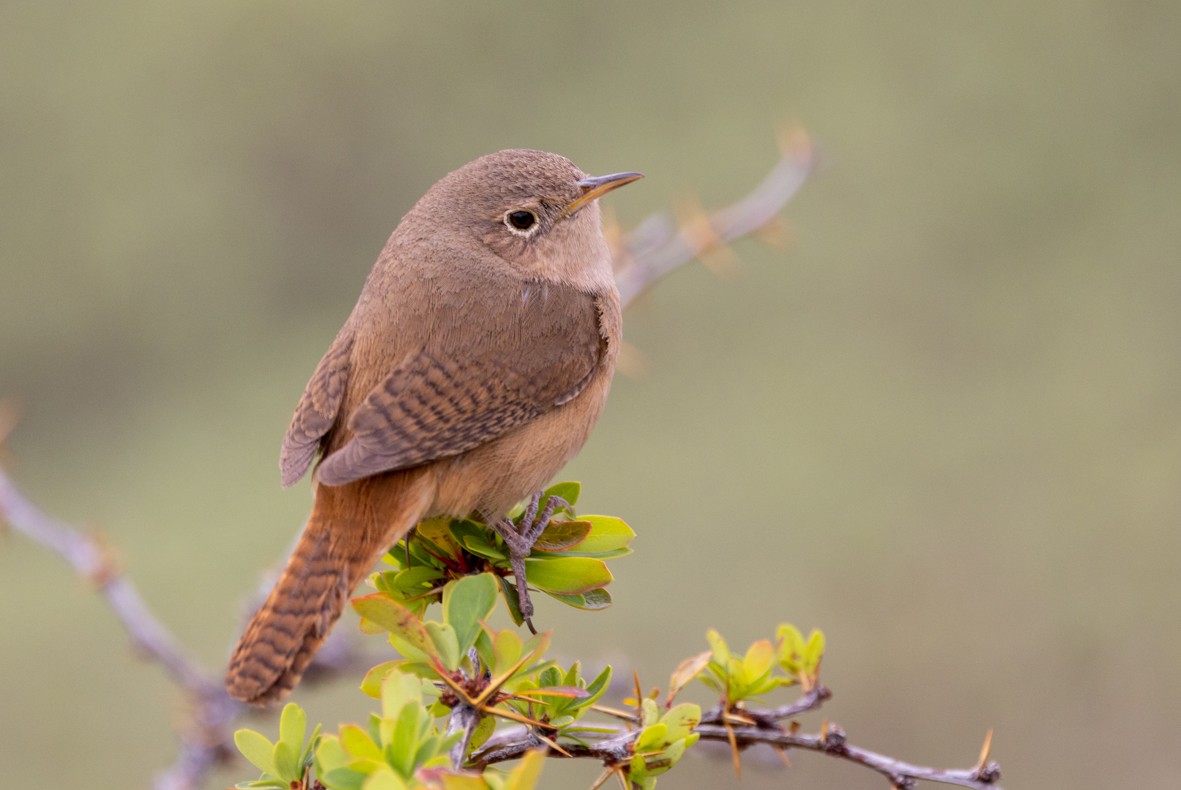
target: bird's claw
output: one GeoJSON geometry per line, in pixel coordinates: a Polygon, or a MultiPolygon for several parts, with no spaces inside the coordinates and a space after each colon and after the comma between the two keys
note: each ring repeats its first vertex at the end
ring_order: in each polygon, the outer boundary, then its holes
{"type": "Polygon", "coordinates": [[[509,517],[493,523],[494,528],[504,541],[508,550],[510,566],[514,576],[518,597],[518,607],[525,623],[532,633],[537,633],[531,621],[533,608],[526,581],[525,562],[537,540],[549,524],[554,512],[560,507],[568,510],[571,506],[559,496],[550,496],[542,509],[540,503],[542,492],[534,494],[519,521],[515,524],[509,517]]]}

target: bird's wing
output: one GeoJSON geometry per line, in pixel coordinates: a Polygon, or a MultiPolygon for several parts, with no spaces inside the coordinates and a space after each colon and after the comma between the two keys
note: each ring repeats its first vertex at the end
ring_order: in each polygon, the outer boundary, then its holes
{"type": "Polygon", "coordinates": [[[295,483],[306,473],[323,439],[334,423],[340,408],[348,378],[350,354],[354,335],[346,330],[336,338],[318,364],[298,404],[280,450],[280,468],[282,485],[286,487],[295,483]]]}
{"type": "Polygon", "coordinates": [[[516,288],[480,301],[484,314],[467,321],[462,315],[451,316],[446,331],[436,331],[423,348],[403,361],[370,393],[347,421],[353,438],[323,461],[316,474],[321,484],[338,485],[384,471],[407,468],[468,451],[525,424],[576,396],[589,382],[606,348],[595,298],[572,287],[546,282],[518,282],[516,288]]]}

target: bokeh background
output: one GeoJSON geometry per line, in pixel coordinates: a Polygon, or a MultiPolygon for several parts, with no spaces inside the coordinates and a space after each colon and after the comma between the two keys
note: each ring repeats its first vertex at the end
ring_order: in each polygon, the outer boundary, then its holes
{"type": "MultiPolygon", "coordinates": [[[[278,489],[276,450],[299,393],[397,219],[438,176],[479,154],[514,145],[561,151],[593,173],[640,168],[649,178],[608,200],[624,228],[695,195],[707,206],[741,197],[776,159],[775,126],[800,121],[824,149],[825,165],[786,211],[793,241],[785,248],[739,243],[740,271],[725,281],[698,265],[675,274],[627,312],[626,335],[644,357],[643,373],[620,377],[591,444],[562,476],[585,483],[584,509],[623,515],[638,531],[635,556],[617,563],[616,607],[593,616],[541,601],[541,622],[557,629],[556,652],[636,670],[654,686],[716,626],[735,644],[770,635],[780,620],[827,631],[825,678],[837,697],[806,726],[838,720],[855,743],[918,763],[969,766],[988,727],[1010,787],[1175,787],[1181,639],[1181,223],[1181,4],[1160,2],[649,3],[213,3],[4,3],[0,11],[0,390],[22,413],[3,462],[49,512],[99,530],[159,613],[201,662],[219,672],[260,572],[282,557],[310,502],[306,487],[278,489]]],[[[171,761],[182,703],[157,668],[137,662],[109,611],[56,558],[12,534],[0,539],[0,766],[6,786],[138,787],[171,761]]],[[[741,788],[881,788],[878,777],[815,755],[795,755],[793,771],[751,752],[741,788]]],[[[299,697],[328,726],[362,715],[367,701],[346,684],[299,697]]],[[[726,755],[699,753],[660,785],[702,789],[732,782],[726,755]]],[[[585,787],[599,771],[593,766],[550,765],[546,787],[585,787]]],[[[209,786],[251,777],[244,763],[209,786]]]]}

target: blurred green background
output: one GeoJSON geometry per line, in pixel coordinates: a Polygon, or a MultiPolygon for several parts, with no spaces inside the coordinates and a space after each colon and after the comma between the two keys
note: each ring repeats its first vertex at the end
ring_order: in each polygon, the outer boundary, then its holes
{"type": "MultiPolygon", "coordinates": [[[[614,609],[592,616],[540,601],[559,654],[638,670],[648,685],[663,685],[677,660],[702,649],[709,625],[744,644],[786,620],[827,631],[832,702],[806,726],[838,720],[857,744],[919,763],[969,766],[988,727],[1010,787],[1175,787],[1181,639],[1181,230],[1181,5],[1174,2],[800,3],[368,4],[6,2],[0,10],[0,394],[22,410],[4,463],[47,511],[100,530],[158,612],[204,664],[219,672],[260,572],[283,556],[311,501],[306,488],[278,489],[277,446],[305,380],[351,306],[370,265],[403,211],[439,176],[479,154],[514,145],[561,151],[592,173],[639,168],[648,179],[608,199],[625,228],[694,194],[711,206],[741,197],[776,159],[775,125],[799,120],[822,146],[826,164],[787,210],[794,242],[784,249],[740,243],[741,272],[724,283],[696,264],[670,278],[626,314],[626,336],[647,359],[643,375],[618,377],[608,410],[585,451],[562,476],[584,481],[584,509],[622,515],[639,531],[635,556],[618,563],[614,609]]],[[[11,534],[0,542],[0,763],[7,786],[142,787],[171,760],[182,703],[157,668],[138,663],[109,612],[57,558],[11,534]]],[[[881,788],[877,776],[821,757],[796,754],[792,771],[752,751],[741,788],[881,788]]],[[[700,750],[660,786],[698,789],[732,782],[727,758],[700,750]]],[[[362,715],[367,701],[347,685],[300,696],[328,726],[362,715]]],[[[596,766],[550,765],[546,787],[587,786],[596,766]]],[[[251,776],[244,764],[209,786],[251,776]]]]}

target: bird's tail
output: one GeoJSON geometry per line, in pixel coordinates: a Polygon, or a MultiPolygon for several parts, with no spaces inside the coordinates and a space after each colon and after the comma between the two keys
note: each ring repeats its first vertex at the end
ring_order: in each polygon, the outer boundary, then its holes
{"type": "Polygon", "coordinates": [[[259,705],[281,699],[298,683],[305,669],[342,612],[350,594],[388,548],[411,529],[425,515],[432,499],[425,475],[400,473],[368,478],[338,487],[318,486],[311,516],[278,582],[246,628],[230,660],[225,683],[231,697],[259,705]]]}

